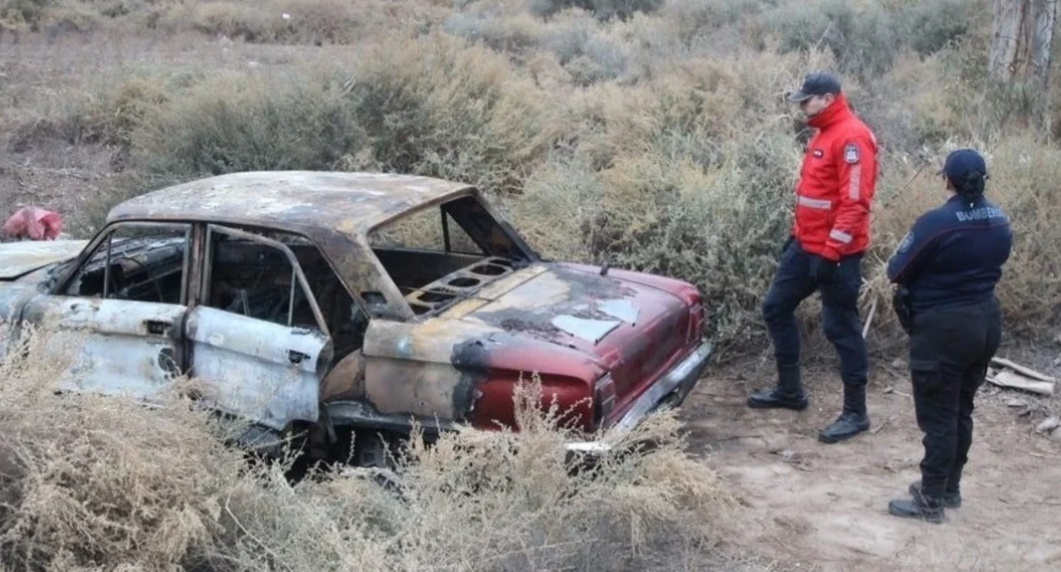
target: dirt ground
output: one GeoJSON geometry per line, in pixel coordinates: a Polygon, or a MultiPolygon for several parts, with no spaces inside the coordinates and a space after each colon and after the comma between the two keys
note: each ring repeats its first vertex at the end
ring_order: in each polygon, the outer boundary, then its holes
{"type": "Polygon", "coordinates": [[[906,495],[907,484],[919,478],[918,464],[923,451],[907,377],[899,370],[881,366],[872,375],[867,396],[872,430],[844,443],[828,445],[816,441],[817,431],[838,415],[842,391],[838,376],[825,367],[804,374],[811,394],[811,406],[802,412],[747,409],[744,404],[747,394],[771,383],[772,364],[767,359],[721,368],[705,377],[683,407],[692,449],[705,457],[732,484],[741,501],[741,533],[731,543],[775,561],[785,570],[855,571],[898,570],[1061,570],[1061,493],[1061,441],[1035,433],[1036,420],[1048,403],[1031,395],[986,385],[977,398],[973,445],[963,482],[963,507],[948,511],[945,524],[933,524],[892,517],[886,512],[889,499],[906,495]]]}

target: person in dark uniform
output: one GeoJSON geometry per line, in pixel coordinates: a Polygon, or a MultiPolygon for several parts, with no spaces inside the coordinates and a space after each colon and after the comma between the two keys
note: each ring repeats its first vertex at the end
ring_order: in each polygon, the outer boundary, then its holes
{"type": "Polygon", "coordinates": [[[988,175],[984,159],[973,149],[961,149],[948,155],[941,173],[952,196],[943,205],[920,216],[887,264],[887,278],[898,285],[893,308],[910,337],[909,358],[917,423],[923,434],[924,457],[920,464],[921,480],[908,486],[912,498],[891,500],[888,511],[893,515],[942,522],[945,507],[956,508],[961,505],[960,482],[972,441],[974,397],[985,378],[989,363],[1000,345],[1001,315],[994,291],[1011,252],[1012,234],[1006,214],[983,196],[988,175]]]}

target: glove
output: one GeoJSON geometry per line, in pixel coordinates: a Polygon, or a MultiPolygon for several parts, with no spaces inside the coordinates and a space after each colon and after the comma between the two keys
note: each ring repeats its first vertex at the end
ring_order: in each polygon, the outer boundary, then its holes
{"type": "Polygon", "coordinates": [[[834,262],[819,256],[816,259],[814,271],[815,276],[818,283],[824,283],[831,282],[839,265],[838,261],[834,262]]]}
{"type": "Polygon", "coordinates": [[[912,314],[908,302],[908,290],[904,287],[897,287],[893,292],[892,301],[893,309],[902,329],[908,334],[912,334],[912,314]]]}
{"type": "Polygon", "coordinates": [[[780,255],[783,255],[793,243],[795,241],[795,237],[792,235],[790,235],[784,243],[780,251],[780,255]]]}

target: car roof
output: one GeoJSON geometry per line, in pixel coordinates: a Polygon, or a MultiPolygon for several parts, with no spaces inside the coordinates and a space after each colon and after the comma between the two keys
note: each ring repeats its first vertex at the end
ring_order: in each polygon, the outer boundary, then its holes
{"type": "Polygon", "coordinates": [[[356,172],[286,171],[258,171],[227,174],[181,183],[132,198],[114,207],[108,215],[107,222],[133,219],[202,221],[283,229],[315,235],[337,232],[347,235],[365,234],[373,228],[408,211],[465,194],[478,192],[468,184],[421,176],[356,172]]]}

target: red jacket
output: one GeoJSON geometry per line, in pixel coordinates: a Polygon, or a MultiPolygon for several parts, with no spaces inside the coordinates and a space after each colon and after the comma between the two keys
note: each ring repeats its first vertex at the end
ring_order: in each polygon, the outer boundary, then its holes
{"type": "Polygon", "coordinates": [[[804,250],[834,261],[844,255],[860,253],[866,249],[869,241],[869,214],[878,173],[877,154],[878,149],[875,137],[869,128],[852,113],[842,93],[834,103],[817,115],[810,118],[809,125],[817,131],[808,143],[796,189],[796,203],[793,234],[804,250]]]}

